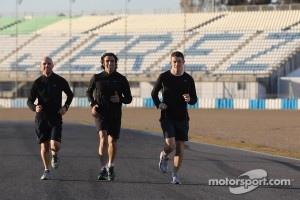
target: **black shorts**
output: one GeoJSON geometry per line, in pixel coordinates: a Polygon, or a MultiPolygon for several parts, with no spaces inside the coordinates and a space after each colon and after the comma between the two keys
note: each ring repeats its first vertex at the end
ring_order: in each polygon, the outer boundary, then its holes
{"type": "Polygon", "coordinates": [[[108,120],[97,117],[93,117],[95,118],[95,123],[97,130],[97,132],[104,130],[106,130],[108,135],[109,135],[114,139],[118,139],[120,136],[121,123],[121,119],[117,120],[108,120]]]}
{"type": "Polygon", "coordinates": [[[43,143],[47,141],[54,140],[60,142],[61,142],[62,132],[62,123],[63,125],[62,119],[54,119],[48,120],[50,119],[45,119],[38,117],[36,117],[35,120],[35,129],[37,137],[37,138],[39,141],[39,143],[43,143]]]}
{"type": "Polygon", "coordinates": [[[161,119],[160,122],[162,130],[163,130],[164,138],[168,138],[175,137],[175,140],[178,141],[188,141],[189,122],[188,120],[177,121],[173,121],[168,119],[161,119]]]}

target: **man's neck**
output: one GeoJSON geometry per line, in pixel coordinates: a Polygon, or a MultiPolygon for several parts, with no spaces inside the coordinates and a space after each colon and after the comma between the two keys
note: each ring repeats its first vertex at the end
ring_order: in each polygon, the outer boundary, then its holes
{"type": "Polygon", "coordinates": [[[172,69],[170,70],[171,74],[173,74],[175,76],[179,76],[183,75],[184,71],[183,69],[182,73],[179,74],[175,73],[172,69]]]}
{"type": "Polygon", "coordinates": [[[48,74],[47,73],[43,73],[44,76],[48,77],[54,73],[52,72],[48,74]]]}

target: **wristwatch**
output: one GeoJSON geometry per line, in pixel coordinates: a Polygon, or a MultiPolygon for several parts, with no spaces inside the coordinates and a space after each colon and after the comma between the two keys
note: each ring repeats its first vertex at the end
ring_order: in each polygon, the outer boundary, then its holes
{"type": "Polygon", "coordinates": [[[97,103],[94,103],[90,102],[89,104],[92,109],[96,104],[97,103]]]}
{"type": "Polygon", "coordinates": [[[67,111],[69,109],[69,105],[67,104],[64,105],[64,106],[66,109],[67,111]]]}

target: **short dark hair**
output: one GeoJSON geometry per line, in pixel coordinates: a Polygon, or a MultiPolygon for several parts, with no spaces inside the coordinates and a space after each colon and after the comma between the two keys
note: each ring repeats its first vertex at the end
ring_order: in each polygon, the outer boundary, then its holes
{"type": "Polygon", "coordinates": [[[104,53],[101,57],[101,68],[104,69],[105,69],[104,64],[104,58],[107,56],[113,56],[115,60],[116,68],[117,70],[117,66],[118,58],[114,53],[108,52],[106,53],[104,53]]]}
{"type": "Polygon", "coordinates": [[[172,57],[181,57],[184,61],[184,56],[182,52],[178,51],[176,51],[172,53],[171,56],[172,57]]]}

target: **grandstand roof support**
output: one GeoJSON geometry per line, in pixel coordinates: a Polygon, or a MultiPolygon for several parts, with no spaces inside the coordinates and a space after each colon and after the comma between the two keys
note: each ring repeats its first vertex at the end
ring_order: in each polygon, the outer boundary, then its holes
{"type": "Polygon", "coordinates": [[[124,19],[125,17],[124,24],[124,31],[125,39],[124,43],[125,41],[124,52],[124,65],[125,73],[124,73],[126,76],[127,72],[127,24],[128,8],[128,2],[131,0],[125,0],[124,19]]]}
{"type": "Polygon", "coordinates": [[[74,0],[69,0],[69,41],[70,39],[69,46],[69,62],[68,77],[68,81],[70,85],[71,83],[71,77],[72,63],[72,59],[71,61],[72,55],[72,4],[76,1],[74,0]]]}
{"type": "Polygon", "coordinates": [[[22,0],[16,0],[16,11],[15,15],[16,19],[15,18],[16,24],[16,35],[15,33],[16,41],[16,52],[15,56],[16,54],[15,67],[15,90],[14,97],[17,98],[18,96],[18,25],[17,21],[18,23],[19,13],[19,6],[22,2],[22,0]]]}

